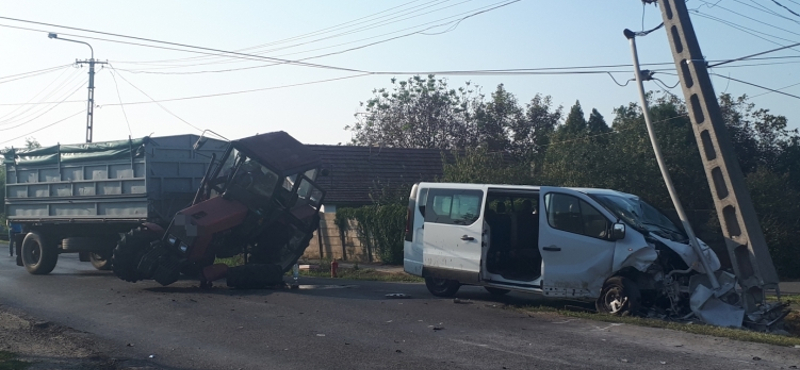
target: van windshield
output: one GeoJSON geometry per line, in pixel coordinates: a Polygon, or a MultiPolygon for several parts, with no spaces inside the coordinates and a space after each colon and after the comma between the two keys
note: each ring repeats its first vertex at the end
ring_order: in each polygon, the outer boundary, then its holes
{"type": "Polygon", "coordinates": [[[604,195],[592,194],[590,196],[600,203],[622,220],[638,230],[643,231],[647,231],[668,239],[675,241],[680,241],[688,239],[682,230],[678,227],[666,216],[656,208],[641,200],[637,197],[630,197],[602,194],[604,195]]]}

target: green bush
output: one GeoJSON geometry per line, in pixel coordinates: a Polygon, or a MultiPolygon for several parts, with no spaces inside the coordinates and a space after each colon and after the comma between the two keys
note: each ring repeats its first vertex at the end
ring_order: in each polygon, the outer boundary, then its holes
{"type": "Polygon", "coordinates": [[[365,250],[369,261],[373,261],[376,254],[382,262],[389,264],[402,264],[403,258],[403,246],[405,226],[406,210],[405,205],[394,203],[388,204],[377,204],[364,206],[357,208],[343,208],[338,210],[336,214],[336,222],[342,232],[348,230],[350,220],[355,221],[357,236],[365,250]]]}

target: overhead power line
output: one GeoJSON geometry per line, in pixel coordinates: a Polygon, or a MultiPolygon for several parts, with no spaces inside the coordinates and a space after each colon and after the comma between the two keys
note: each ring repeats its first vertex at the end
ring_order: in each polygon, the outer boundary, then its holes
{"type": "Polygon", "coordinates": [[[798,17],[800,17],[800,14],[799,14],[791,9],[782,4],[775,0],[772,0],[772,2],[783,8],[792,14],[798,17]]]}
{"type": "MultiPolygon", "coordinates": [[[[133,36],[118,34],[75,27],[61,25],[0,16],[0,19],[32,24],[43,26],[54,27],[89,33],[128,39],[153,43],[200,50],[233,56],[243,57],[270,61],[301,66],[336,70],[352,72],[365,72],[360,70],[318,64],[301,62],[294,61],[286,59],[276,58],[224,50],[187,44],[133,36]]],[[[69,35],[73,37],[89,37],[78,35],[69,35]]],[[[48,31],[35,30],[39,32],[46,32],[48,31]]],[[[113,42],[115,40],[104,40],[113,42]]]]}
{"type": "Polygon", "coordinates": [[[712,68],[720,66],[726,64],[738,61],[744,60],[774,52],[791,48],[798,46],[800,46],[800,42],[793,44],[757,53],[748,55],[741,57],[714,64],[707,67],[712,68]]]}
{"type": "MultiPolygon", "coordinates": [[[[163,110],[169,114],[173,116],[189,126],[201,132],[204,130],[194,125],[182,118],[177,115],[165,107],[149,95],[126,79],[125,77],[120,74],[119,76],[124,81],[137,90],[151,100],[151,102],[155,103],[163,110]]],[[[113,66],[109,64],[109,67],[114,70],[113,66]]]]}
{"type": "Polygon", "coordinates": [[[714,73],[710,73],[713,75],[730,80],[736,82],[752,86],[766,90],[770,91],[770,92],[779,94],[783,95],[797,99],[800,99],[800,96],[788,93],[775,89],[748,82],[727,76],[714,73]]]}
{"type": "Polygon", "coordinates": [[[28,136],[48,128],[65,121],[69,119],[84,113],[86,112],[83,109],[67,117],[49,124],[20,136],[4,141],[0,142],[2,144],[8,143],[28,136]]]}
{"type": "Polygon", "coordinates": [[[2,84],[27,78],[35,77],[38,76],[70,67],[72,64],[58,66],[40,70],[11,75],[5,76],[0,77],[0,84],[2,84]]]}

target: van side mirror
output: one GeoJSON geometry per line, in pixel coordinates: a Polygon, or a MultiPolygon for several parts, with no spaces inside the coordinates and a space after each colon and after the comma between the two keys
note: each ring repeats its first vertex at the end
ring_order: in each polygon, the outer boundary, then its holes
{"type": "Polygon", "coordinates": [[[624,223],[619,222],[614,224],[613,225],[610,239],[613,240],[619,240],[624,239],[626,230],[626,227],[624,223]]]}

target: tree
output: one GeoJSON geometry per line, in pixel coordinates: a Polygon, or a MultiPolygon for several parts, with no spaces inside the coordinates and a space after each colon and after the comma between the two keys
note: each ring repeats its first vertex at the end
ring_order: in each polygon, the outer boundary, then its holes
{"type": "Polygon", "coordinates": [[[356,145],[407,148],[461,149],[475,145],[476,135],[474,120],[474,106],[484,98],[470,83],[457,89],[450,89],[445,79],[435,79],[432,74],[426,78],[415,76],[405,81],[392,80],[393,87],[391,91],[383,88],[373,91],[374,97],[361,104],[366,111],[356,114],[356,124],[344,128],[353,132],[352,143],[356,145]]]}
{"type": "Polygon", "coordinates": [[[499,84],[495,92],[491,93],[491,99],[488,103],[478,105],[475,113],[479,143],[490,152],[507,151],[511,146],[509,133],[512,127],[518,122],[523,121],[523,111],[519,106],[516,97],[505,89],[503,84],[499,84]]]}
{"type": "Polygon", "coordinates": [[[587,128],[590,135],[594,135],[603,134],[610,132],[611,128],[607,124],[603,116],[596,109],[592,109],[589,119],[587,123],[587,128]]]}
{"type": "Polygon", "coordinates": [[[590,131],[589,126],[585,118],[580,102],[576,101],[572,107],[563,125],[558,126],[552,134],[552,139],[545,155],[542,176],[543,181],[553,185],[570,186],[589,186],[602,187],[606,182],[604,175],[608,168],[606,164],[609,149],[608,142],[598,136],[605,130],[610,131],[599,113],[593,109],[591,118],[597,132],[590,131]]]}

